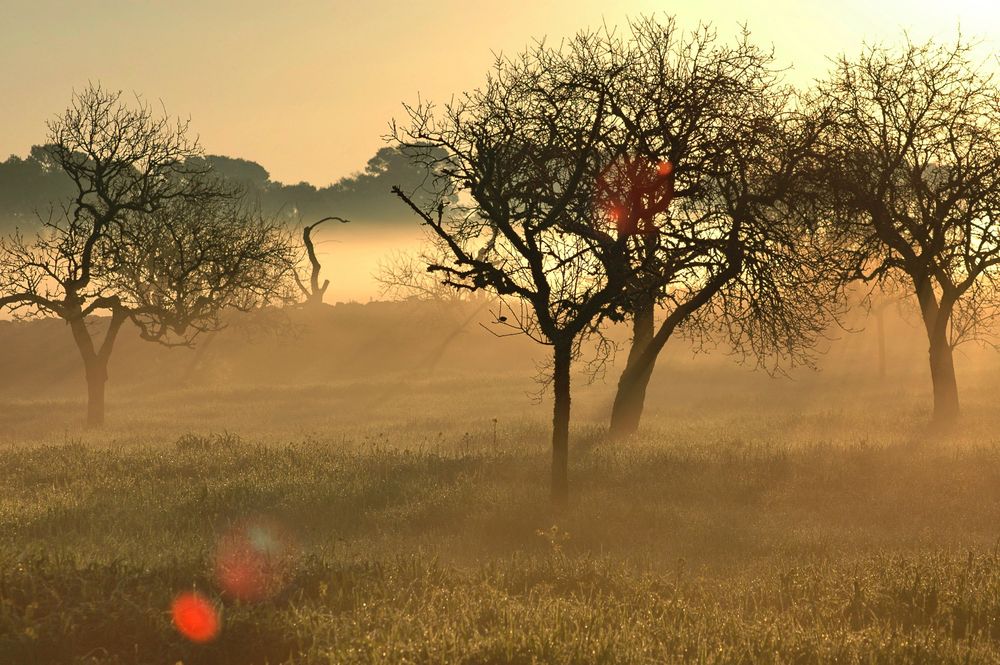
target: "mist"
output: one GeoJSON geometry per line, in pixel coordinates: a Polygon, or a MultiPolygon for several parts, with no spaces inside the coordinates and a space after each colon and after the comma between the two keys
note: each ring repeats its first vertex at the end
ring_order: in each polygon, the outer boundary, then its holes
{"type": "Polygon", "coordinates": [[[309,1],[291,6],[246,2],[13,7],[0,44],[10,115],[0,134],[0,306],[0,664],[311,664],[994,663],[1000,661],[1000,352],[1000,84],[993,55],[1000,12],[984,5],[848,2],[829,7],[714,1],[668,13],[646,1],[495,6],[450,3],[352,6],[309,1]]]}

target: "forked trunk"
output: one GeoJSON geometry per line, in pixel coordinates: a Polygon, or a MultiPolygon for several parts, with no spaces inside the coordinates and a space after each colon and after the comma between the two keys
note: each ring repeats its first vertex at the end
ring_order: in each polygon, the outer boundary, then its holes
{"type": "Polygon", "coordinates": [[[108,362],[118,333],[127,316],[123,311],[115,311],[111,318],[99,349],[95,349],[93,340],[82,315],[66,318],[75,342],[83,360],[88,392],[87,427],[98,428],[103,426],[105,417],[105,390],[108,377],[108,362]]]}
{"type": "Polygon", "coordinates": [[[552,443],[551,497],[554,504],[558,507],[565,506],[568,500],[568,447],[570,412],[570,369],[572,348],[570,343],[561,341],[554,345],[554,356],[553,377],[554,399],[552,443]]]}
{"type": "Polygon", "coordinates": [[[647,298],[634,304],[633,323],[633,341],[626,368],[621,376],[612,412],[610,435],[616,439],[633,434],[637,431],[643,410],[646,390],[659,354],[677,326],[682,324],[692,313],[704,305],[731,279],[741,270],[742,258],[736,249],[741,225],[736,223],[732,230],[727,253],[730,263],[726,269],[712,277],[706,285],[685,302],[678,305],[657,328],[654,324],[655,294],[646,294],[647,298]]]}

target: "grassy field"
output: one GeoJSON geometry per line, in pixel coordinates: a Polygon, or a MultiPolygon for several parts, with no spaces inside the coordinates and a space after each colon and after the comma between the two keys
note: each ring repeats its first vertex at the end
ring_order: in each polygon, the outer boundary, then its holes
{"type": "Polygon", "coordinates": [[[111,391],[108,429],[96,433],[79,429],[82,406],[73,396],[2,398],[0,408],[0,663],[605,663],[801,663],[998,662],[1000,651],[1000,419],[994,397],[1000,385],[999,364],[963,359],[964,425],[944,433],[927,427],[928,392],[918,353],[912,373],[895,366],[888,382],[875,382],[863,360],[788,381],[732,368],[718,359],[689,362],[667,357],[657,373],[644,430],[637,439],[612,445],[600,437],[613,386],[603,383],[577,388],[571,464],[572,502],[565,514],[552,513],[547,500],[549,403],[532,404],[530,374],[444,370],[428,376],[361,376],[313,384],[203,386],[148,392],[121,386],[111,391]],[[284,534],[286,549],[270,596],[249,602],[225,593],[214,563],[224,535],[247,520],[265,520],[284,534]],[[176,595],[194,589],[218,605],[222,631],[205,645],[187,641],[171,624],[170,605],[176,595]]]}

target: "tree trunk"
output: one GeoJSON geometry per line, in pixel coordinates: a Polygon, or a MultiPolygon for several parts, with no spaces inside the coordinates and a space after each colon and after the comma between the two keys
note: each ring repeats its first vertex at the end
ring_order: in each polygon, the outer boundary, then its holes
{"type": "Polygon", "coordinates": [[[654,334],[654,305],[652,299],[647,299],[637,307],[633,317],[633,336],[626,367],[620,378],[611,416],[610,433],[612,438],[622,438],[632,435],[637,431],[644,407],[645,393],[655,365],[655,355],[652,362],[642,362],[642,355],[651,342],[654,334]]]}
{"type": "Polygon", "coordinates": [[[959,414],[959,403],[957,383],[953,360],[953,350],[945,334],[936,334],[930,338],[929,355],[934,397],[934,407],[933,418],[935,422],[947,424],[956,420],[959,414]]]}
{"type": "Polygon", "coordinates": [[[570,371],[572,347],[570,342],[561,341],[554,344],[553,384],[554,388],[554,409],[553,414],[551,499],[556,506],[564,506],[568,499],[568,447],[570,412],[570,371]]]}
{"type": "Polygon", "coordinates": [[[66,318],[83,361],[88,390],[87,427],[98,428],[103,426],[105,410],[105,391],[108,375],[107,369],[110,356],[118,333],[127,316],[124,310],[116,310],[112,315],[102,343],[97,350],[82,314],[66,318]]]}
{"type": "Polygon", "coordinates": [[[957,384],[953,360],[953,350],[947,333],[953,302],[939,302],[928,281],[918,285],[917,293],[923,319],[929,342],[929,358],[934,396],[933,419],[937,424],[949,424],[955,421],[959,414],[959,404],[957,384]]]}
{"type": "Polygon", "coordinates": [[[88,391],[87,426],[93,428],[98,428],[104,425],[105,401],[105,390],[107,379],[107,365],[97,357],[89,361],[85,361],[85,369],[88,391]]]}
{"type": "MultiPolygon", "coordinates": [[[[690,314],[707,303],[741,269],[742,257],[731,257],[729,267],[716,275],[698,292],[667,315],[658,328],[654,326],[655,294],[647,294],[648,300],[636,303],[633,318],[633,341],[627,366],[620,379],[612,414],[610,433],[612,437],[627,436],[637,431],[643,409],[646,389],[659,354],[677,326],[684,322],[690,314]]],[[[737,241],[740,225],[736,224],[729,242],[734,245],[737,241]]]]}

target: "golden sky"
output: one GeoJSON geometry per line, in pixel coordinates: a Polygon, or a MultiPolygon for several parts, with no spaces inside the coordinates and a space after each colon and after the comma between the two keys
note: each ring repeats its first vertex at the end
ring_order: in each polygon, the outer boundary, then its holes
{"type": "Polygon", "coordinates": [[[321,186],[360,169],[382,144],[381,137],[403,100],[442,99],[479,83],[493,59],[492,51],[518,51],[535,37],[561,38],[587,26],[623,23],[628,16],[654,12],[676,14],[685,26],[709,20],[728,36],[745,20],[760,43],[773,45],[781,61],[795,65],[795,78],[806,81],[825,72],[827,56],[855,52],[864,39],[896,40],[906,28],[915,39],[961,31],[991,43],[1000,35],[1000,11],[991,0],[910,1],[896,0],[691,0],[684,2],[661,0],[508,0],[501,2],[438,0],[282,0],[0,0],[0,157],[23,153],[44,137],[44,121],[64,108],[72,90],[94,80],[162,101],[170,113],[189,116],[207,151],[259,161],[280,182],[308,181],[321,186]]]}

